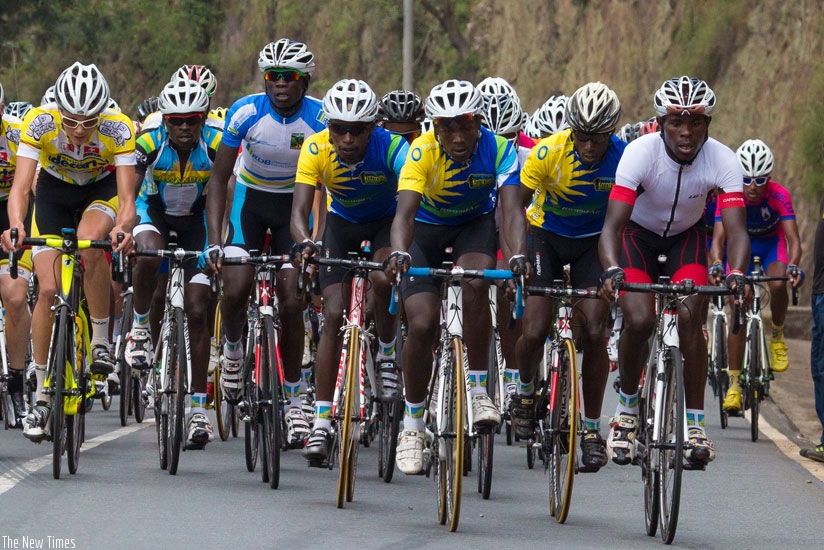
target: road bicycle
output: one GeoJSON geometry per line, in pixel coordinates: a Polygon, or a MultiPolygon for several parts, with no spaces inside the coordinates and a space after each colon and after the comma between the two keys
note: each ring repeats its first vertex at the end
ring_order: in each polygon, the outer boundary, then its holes
{"type": "Polygon", "coordinates": [[[671,283],[669,277],[661,276],[658,283],[621,283],[615,291],[650,292],[655,293],[656,309],[656,322],[650,345],[649,358],[643,373],[639,396],[639,426],[635,441],[635,459],[641,465],[645,502],[645,524],[647,535],[654,536],[660,525],[662,541],[670,545],[675,537],[680,507],[683,469],[704,469],[685,462],[684,456],[692,447],[687,434],[683,364],[678,329],[678,308],[682,300],[693,294],[712,295],[727,295],[731,292],[724,287],[712,286],[696,286],[692,280],[686,279],[679,283],[671,283]]]}
{"type": "Polygon", "coordinates": [[[230,257],[224,258],[223,265],[248,265],[255,269],[254,284],[250,298],[245,352],[241,376],[243,383],[242,398],[237,408],[244,423],[244,445],[247,470],[254,471],[259,456],[261,460],[262,481],[268,483],[272,489],[278,489],[280,476],[280,453],[285,447],[285,428],[283,416],[283,406],[288,402],[284,388],[284,373],[280,345],[280,322],[277,283],[278,268],[291,261],[289,255],[259,255],[253,249],[248,256],[230,257]]]}
{"type": "MultiPolygon", "coordinates": [[[[85,414],[89,405],[95,394],[95,381],[90,373],[90,336],[88,316],[83,295],[83,268],[78,251],[91,248],[111,250],[111,240],[79,240],[74,228],[62,228],[61,237],[25,238],[21,244],[25,246],[44,246],[56,249],[62,253],[55,259],[55,273],[58,285],[55,303],[52,307],[54,314],[43,393],[50,396],[51,406],[47,436],[52,442],[52,463],[54,479],[60,479],[62,464],[62,455],[66,453],[69,471],[72,475],[77,471],[81,446],[84,440],[85,414]]],[[[17,276],[16,258],[12,257],[10,263],[10,273],[13,279],[17,276]]],[[[12,227],[11,238],[13,245],[17,240],[17,230],[12,227]]]]}
{"type": "MultiPolygon", "coordinates": [[[[506,391],[506,371],[507,367],[502,347],[498,318],[498,289],[496,285],[489,285],[489,296],[490,312],[492,320],[492,337],[490,342],[489,363],[487,378],[487,390],[493,402],[501,413],[501,424],[504,428],[507,446],[512,445],[513,435],[508,399],[506,391]]],[[[483,493],[483,488],[480,483],[481,478],[479,476],[479,491],[483,493]]],[[[488,499],[488,491],[484,497],[488,499]]],[[[502,428],[499,426],[498,434],[502,428]]]]}
{"type": "Polygon", "coordinates": [[[535,434],[527,443],[528,460],[534,462],[534,454],[538,452],[549,475],[549,492],[550,514],[559,523],[564,523],[569,513],[575,474],[578,470],[578,434],[582,430],[580,412],[581,401],[580,392],[580,372],[572,327],[574,299],[598,299],[598,293],[594,290],[569,288],[560,280],[550,287],[527,287],[529,295],[550,297],[558,300],[552,331],[548,339],[548,351],[545,355],[546,372],[537,395],[535,434]]]}
{"type": "MultiPolygon", "coordinates": [[[[759,425],[760,403],[769,393],[769,387],[772,376],[769,348],[767,343],[763,320],[761,316],[762,302],[762,284],[772,281],[787,281],[787,276],[769,276],[765,275],[760,257],[754,256],[753,260],[754,268],[748,278],[753,288],[753,299],[749,307],[745,308],[746,336],[742,366],[739,380],[743,399],[743,408],[750,411],[751,441],[757,442],[759,434],[759,425]]],[[[797,288],[793,287],[792,292],[793,305],[797,305],[797,288]]]]}
{"type": "Polygon", "coordinates": [[[119,391],[119,413],[121,426],[127,426],[129,416],[133,415],[136,423],[142,423],[145,417],[146,401],[143,396],[148,379],[148,371],[133,370],[126,361],[125,353],[127,338],[132,329],[134,313],[134,291],[131,281],[131,267],[128,258],[118,259],[112,262],[113,274],[113,280],[121,284],[123,303],[119,326],[114,344],[114,354],[120,378],[119,391]]]}
{"type": "Polygon", "coordinates": [[[170,235],[167,249],[152,249],[136,250],[134,255],[169,259],[169,275],[166,289],[164,311],[158,342],[148,376],[147,393],[153,406],[156,424],[160,467],[173,475],[177,473],[181,448],[185,449],[186,430],[185,415],[187,396],[191,394],[191,360],[188,324],[184,308],[184,262],[199,257],[201,251],[188,251],[178,247],[170,235]]]}
{"type": "MultiPolygon", "coordinates": [[[[445,261],[443,268],[410,267],[404,276],[417,277],[430,277],[442,281],[442,316],[441,335],[437,355],[437,375],[433,382],[435,391],[430,391],[425,410],[429,411],[430,399],[436,399],[436,405],[431,446],[424,455],[433,468],[437,494],[438,520],[440,524],[448,524],[451,532],[456,531],[459,523],[464,473],[468,470],[467,458],[472,440],[477,440],[482,493],[488,493],[491,484],[495,430],[487,427],[475,427],[472,409],[468,393],[470,385],[469,368],[463,340],[463,308],[461,279],[507,280],[513,277],[510,270],[468,270],[445,261]]],[[[520,317],[523,301],[521,293],[522,285],[517,285],[516,316],[520,317]]],[[[396,302],[393,292],[393,308],[396,302]]]]}
{"type": "Polygon", "coordinates": [[[333,439],[327,464],[331,470],[337,453],[339,468],[336,496],[336,508],[343,508],[345,503],[353,500],[357,466],[358,449],[361,440],[368,441],[368,433],[361,437],[361,430],[369,430],[374,421],[378,422],[379,472],[385,481],[391,481],[394,470],[394,446],[398,436],[400,419],[403,413],[403,401],[384,402],[377,400],[374,394],[377,388],[374,367],[372,342],[375,337],[373,331],[367,328],[366,295],[370,271],[382,271],[384,267],[382,263],[370,261],[371,251],[369,241],[363,241],[358,252],[351,252],[348,259],[318,257],[311,260],[322,266],[345,268],[351,271],[352,275],[349,309],[345,311],[341,331],[343,337],[332,403],[333,439]],[[367,398],[366,385],[367,379],[373,391],[371,396],[367,398]]]}
{"type": "Polygon", "coordinates": [[[237,404],[228,402],[225,398],[221,382],[222,374],[221,366],[223,362],[222,358],[225,337],[223,328],[221,311],[222,285],[218,285],[218,299],[216,299],[210,356],[210,363],[214,361],[212,376],[212,382],[213,394],[212,401],[215,412],[216,422],[220,439],[226,442],[230,437],[237,437],[239,432],[240,413],[237,404]]]}

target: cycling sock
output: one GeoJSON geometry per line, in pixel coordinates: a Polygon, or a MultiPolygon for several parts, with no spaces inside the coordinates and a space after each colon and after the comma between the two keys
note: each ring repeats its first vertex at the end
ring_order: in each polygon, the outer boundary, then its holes
{"type": "Polygon", "coordinates": [[[736,388],[740,393],[740,386],[739,379],[741,370],[729,370],[729,389],[736,388]]]}
{"type": "Polygon", "coordinates": [[[191,395],[191,403],[192,413],[199,412],[194,409],[204,409],[207,401],[207,395],[208,394],[204,393],[197,392],[191,395]]]}
{"type": "Polygon", "coordinates": [[[623,390],[619,390],[618,403],[616,411],[616,416],[620,414],[624,414],[637,415],[639,410],[639,392],[637,391],[633,394],[625,394],[623,390]]]}
{"type": "Polygon", "coordinates": [[[37,385],[35,396],[36,395],[35,401],[45,401],[46,403],[50,402],[50,396],[42,392],[45,383],[47,366],[34,363],[36,364],[34,365],[37,385]]]}
{"type": "Polygon", "coordinates": [[[139,313],[135,309],[133,319],[133,328],[140,328],[145,329],[149,328],[150,311],[143,313],[139,313]]]}
{"type": "Polygon", "coordinates": [[[329,432],[331,431],[331,409],[332,405],[331,401],[316,401],[314,408],[314,429],[322,428],[329,432]]]}
{"type": "Polygon", "coordinates": [[[686,409],[686,414],[687,426],[691,428],[694,427],[700,428],[703,432],[705,430],[705,426],[704,409],[686,409]]]}
{"type": "Polygon", "coordinates": [[[108,317],[101,319],[91,317],[92,335],[91,343],[92,347],[99,346],[105,346],[108,350],[109,346],[109,319],[108,317]]]}
{"type": "Polygon", "coordinates": [[[311,380],[313,369],[311,366],[306,368],[301,368],[301,381],[302,385],[301,390],[305,393],[309,386],[311,380]]]}
{"type": "Polygon", "coordinates": [[[304,326],[305,330],[311,334],[312,330],[312,327],[310,313],[310,308],[313,307],[310,303],[303,311],[303,318],[304,326]]]}
{"type": "Polygon", "coordinates": [[[473,396],[486,393],[487,379],[488,374],[487,371],[477,371],[469,370],[470,391],[470,395],[473,396]]]}
{"type": "Polygon", "coordinates": [[[425,402],[413,403],[406,401],[404,418],[403,420],[404,428],[407,429],[424,430],[425,427],[423,419],[425,402]]]}
{"type": "Polygon", "coordinates": [[[529,396],[534,395],[535,391],[534,383],[533,381],[525,382],[521,377],[518,382],[518,394],[524,396],[529,396]]]}
{"type": "Polygon", "coordinates": [[[584,426],[586,431],[600,431],[600,418],[592,419],[584,417],[584,426]]]}
{"type": "Polygon", "coordinates": [[[228,341],[228,338],[224,345],[224,355],[227,360],[238,361],[236,360],[242,359],[243,355],[242,341],[240,340],[233,342],[228,341]]]}
{"type": "Polygon", "coordinates": [[[784,341],[783,325],[777,325],[773,324],[772,333],[772,341],[784,341]]]}
{"type": "Polygon", "coordinates": [[[392,338],[391,342],[386,343],[379,339],[378,351],[376,355],[376,361],[389,360],[394,360],[396,355],[395,345],[396,343],[396,338],[392,338]]]}
{"type": "Polygon", "coordinates": [[[505,370],[504,381],[505,384],[509,384],[518,383],[520,379],[519,369],[510,369],[508,368],[505,370]]]}
{"type": "Polygon", "coordinates": [[[300,391],[302,382],[299,380],[295,382],[284,381],[284,388],[285,396],[289,399],[291,407],[301,407],[300,395],[300,391]]]}

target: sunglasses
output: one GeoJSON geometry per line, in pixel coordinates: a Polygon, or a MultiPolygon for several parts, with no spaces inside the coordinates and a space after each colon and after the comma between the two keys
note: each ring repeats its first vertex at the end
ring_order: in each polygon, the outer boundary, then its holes
{"type": "Polygon", "coordinates": [[[71,129],[75,129],[80,126],[84,129],[89,130],[94,128],[98,126],[99,120],[98,115],[93,118],[85,120],[80,120],[74,119],[65,115],[62,115],[62,121],[65,128],[71,129]]]}
{"type": "Polygon", "coordinates": [[[754,184],[759,187],[767,184],[770,176],[750,177],[745,176],[743,179],[743,183],[746,185],[750,185],[754,184]]]}
{"type": "Polygon", "coordinates": [[[264,72],[264,80],[274,82],[280,79],[286,82],[295,82],[306,76],[306,74],[300,71],[291,69],[286,69],[282,70],[278,69],[268,70],[264,72]]]}
{"type": "Polygon", "coordinates": [[[470,113],[465,114],[454,117],[441,117],[433,119],[433,122],[436,127],[442,128],[446,128],[450,126],[454,123],[462,129],[469,129],[475,120],[476,115],[470,113]]]}
{"type": "Polygon", "coordinates": [[[181,126],[184,124],[191,126],[197,125],[203,120],[204,116],[202,113],[194,113],[196,114],[178,115],[164,115],[163,118],[168,125],[175,126],[181,126]]]}
{"type": "Polygon", "coordinates": [[[610,140],[611,135],[610,133],[606,133],[590,134],[581,132],[573,131],[573,136],[575,141],[580,142],[587,142],[591,141],[598,144],[606,142],[610,140]]]}
{"type": "Polygon", "coordinates": [[[339,136],[345,136],[347,133],[354,137],[362,136],[369,128],[369,124],[345,124],[330,122],[328,125],[329,130],[333,133],[339,136]]]}

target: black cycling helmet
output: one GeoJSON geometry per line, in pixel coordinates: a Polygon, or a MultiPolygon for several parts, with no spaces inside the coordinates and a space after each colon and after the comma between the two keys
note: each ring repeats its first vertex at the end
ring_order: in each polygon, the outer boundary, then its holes
{"type": "Polygon", "coordinates": [[[422,122],[425,117],[423,101],[420,97],[411,91],[400,90],[396,90],[388,93],[381,98],[378,107],[378,119],[390,122],[422,122]]]}
{"type": "Polygon", "coordinates": [[[157,97],[149,97],[142,102],[136,109],[138,120],[141,123],[152,113],[159,110],[157,97]]]}

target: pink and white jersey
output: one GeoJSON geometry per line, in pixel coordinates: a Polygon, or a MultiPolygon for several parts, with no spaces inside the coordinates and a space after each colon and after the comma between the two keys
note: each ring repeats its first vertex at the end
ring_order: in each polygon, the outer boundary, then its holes
{"type": "Polygon", "coordinates": [[[631,221],[663,237],[679,234],[696,224],[703,216],[708,196],[712,190],[719,188],[721,193],[734,193],[740,196],[743,192],[743,174],[735,153],[729,148],[713,138],[709,138],[691,165],[683,165],[672,160],[666,152],[664,142],[658,132],[639,137],[627,146],[617,168],[614,187],[611,198],[632,192],[636,194],[631,221]]]}

